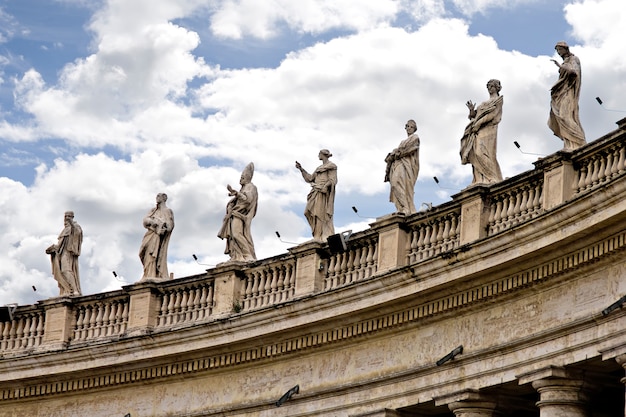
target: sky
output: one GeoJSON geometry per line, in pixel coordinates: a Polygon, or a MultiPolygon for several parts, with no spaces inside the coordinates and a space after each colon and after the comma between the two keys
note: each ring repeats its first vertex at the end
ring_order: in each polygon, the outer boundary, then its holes
{"type": "Polygon", "coordinates": [[[493,78],[501,80],[504,108],[498,134],[498,160],[505,178],[533,169],[533,161],[562,149],[563,143],[548,130],[549,90],[557,78],[555,43],[564,39],[582,63],[581,121],[589,143],[616,128],[615,122],[626,116],[626,55],[621,53],[626,35],[626,3],[619,0],[230,0],[0,0],[0,304],[32,304],[60,294],[44,249],[57,241],[65,210],[72,210],[85,235],[79,264],[83,295],[113,290],[139,281],[143,269],[137,253],[144,233],[142,219],[155,204],[156,193],[165,192],[176,221],[169,247],[168,265],[175,278],[194,275],[229,259],[217,234],[229,199],[227,185],[237,187],[241,172],[250,161],[256,166],[253,182],[259,190],[259,208],[251,226],[258,259],[284,254],[289,248],[312,238],[303,212],[309,187],[295,167],[296,160],[311,173],[319,163],[318,150],[328,148],[338,169],[334,220],[336,232],[365,230],[378,217],[395,212],[384,177],[384,157],[406,137],[405,121],[415,119],[420,137],[420,173],[415,188],[415,206],[443,204],[471,183],[471,166],[460,164],[459,142],[467,121],[467,99],[479,103],[487,99],[486,82],[493,78]]]}

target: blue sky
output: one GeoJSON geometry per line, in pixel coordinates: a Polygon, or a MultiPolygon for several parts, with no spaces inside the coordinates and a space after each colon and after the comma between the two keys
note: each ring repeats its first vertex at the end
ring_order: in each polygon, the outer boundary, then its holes
{"type": "Polygon", "coordinates": [[[598,105],[594,97],[601,96],[607,109],[623,109],[626,60],[622,55],[626,10],[622,0],[549,1],[531,0],[327,0],[272,0],[89,1],[0,0],[0,257],[0,305],[12,302],[29,304],[58,294],[44,249],[56,240],[65,210],[74,210],[85,234],[81,264],[81,281],[84,294],[115,289],[140,279],[142,269],[137,254],[143,231],[140,218],[153,206],[157,192],[166,192],[177,219],[170,246],[169,269],[178,277],[199,273],[205,268],[190,257],[196,253],[200,263],[213,265],[226,260],[223,242],[216,237],[228,197],[225,184],[237,184],[241,170],[250,160],[256,164],[254,181],[260,191],[259,211],[252,225],[259,258],[285,253],[289,245],[277,240],[275,230],[289,243],[309,240],[311,232],[302,214],[308,188],[293,165],[296,159],[310,172],[318,164],[317,151],[329,148],[339,169],[335,215],[335,230],[362,230],[375,218],[394,211],[383,176],[385,155],[405,137],[404,122],[415,118],[422,143],[415,203],[444,203],[471,182],[471,167],[459,163],[458,143],[468,117],[464,102],[486,100],[485,82],[493,77],[502,80],[505,111],[499,129],[498,158],[505,178],[532,169],[535,156],[520,153],[512,142],[516,140],[526,152],[548,155],[563,147],[547,128],[550,87],[556,80],[554,43],[565,39],[583,64],[581,117],[589,142],[608,132],[625,113],[611,112],[598,105]]]}

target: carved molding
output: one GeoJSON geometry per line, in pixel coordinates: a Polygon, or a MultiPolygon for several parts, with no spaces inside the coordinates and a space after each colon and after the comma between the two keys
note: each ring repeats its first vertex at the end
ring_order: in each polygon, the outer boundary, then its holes
{"type": "Polygon", "coordinates": [[[443,297],[428,301],[413,307],[350,324],[339,328],[322,331],[248,349],[219,354],[199,359],[192,359],[169,364],[151,366],[140,369],[114,371],[107,375],[83,376],[63,381],[34,383],[0,390],[1,401],[27,399],[34,399],[38,397],[96,389],[136,383],[145,383],[164,378],[195,374],[256,362],[268,360],[286,355],[298,354],[303,351],[351,340],[368,335],[389,331],[456,310],[470,307],[526,288],[544,283],[549,280],[592,264],[626,249],[626,230],[594,244],[520,272],[443,297]]]}

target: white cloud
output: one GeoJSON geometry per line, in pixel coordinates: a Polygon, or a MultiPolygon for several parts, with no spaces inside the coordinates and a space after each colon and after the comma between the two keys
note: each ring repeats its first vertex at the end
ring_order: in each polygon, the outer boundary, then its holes
{"type": "Polygon", "coordinates": [[[583,42],[586,47],[593,47],[612,48],[621,47],[626,33],[626,13],[624,13],[624,2],[619,0],[586,0],[570,4],[565,7],[565,15],[567,20],[573,27],[572,33],[579,40],[583,42]]]}
{"type": "Polygon", "coordinates": [[[366,2],[355,0],[301,0],[297,2],[286,0],[259,1],[251,0],[227,0],[222,2],[220,9],[211,17],[211,28],[215,34],[219,36],[238,39],[247,36],[251,36],[266,39],[276,36],[280,31],[281,26],[285,25],[293,31],[317,34],[331,30],[352,30],[359,31],[387,23],[395,17],[399,9],[400,2],[392,0],[382,0],[366,2]]]}
{"type": "Polygon", "coordinates": [[[452,3],[464,14],[468,16],[478,13],[486,13],[489,9],[498,8],[511,9],[526,5],[541,3],[544,0],[452,0],[452,3]]]}

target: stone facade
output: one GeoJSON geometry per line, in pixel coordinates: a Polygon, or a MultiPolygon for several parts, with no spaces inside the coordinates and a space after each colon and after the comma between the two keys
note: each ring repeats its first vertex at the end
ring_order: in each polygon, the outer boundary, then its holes
{"type": "Polygon", "coordinates": [[[246,416],[412,417],[417,416],[623,416],[626,354],[626,312],[622,307],[626,288],[626,118],[617,130],[572,152],[560,152],[535,162],[535,169],[494,185],[469,187],[444,205],[411,216],[393,215],[377,220],[368,230],[351,235],[345,252],[331,252],[323,242],[312,242],[292,248],[287,254],[246,264],[228,264],[199,275],[169,281],[136,283],[114,292],[71,298],[58,298],[16,308],[12,320],[0,322],[0,417],[11,416],[246,416]],[[299,391],[277,407],[276,402],[297,384],[299,391]]]}

